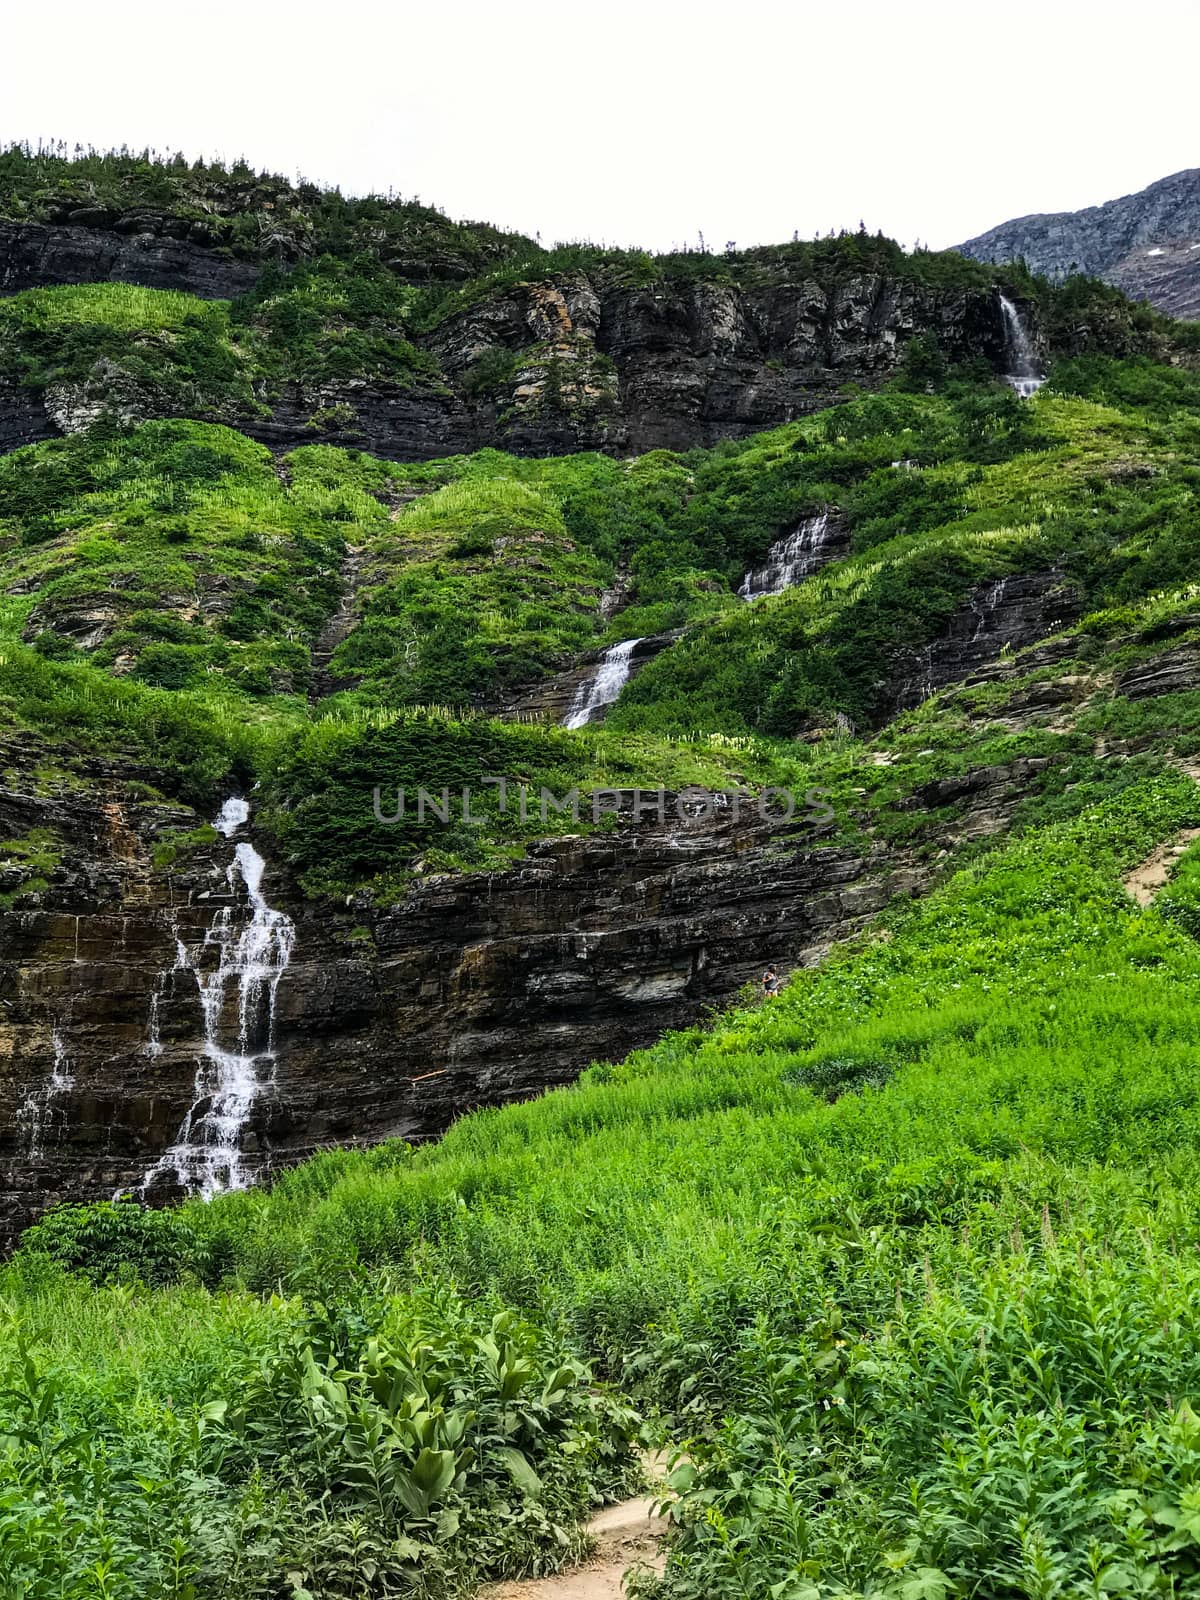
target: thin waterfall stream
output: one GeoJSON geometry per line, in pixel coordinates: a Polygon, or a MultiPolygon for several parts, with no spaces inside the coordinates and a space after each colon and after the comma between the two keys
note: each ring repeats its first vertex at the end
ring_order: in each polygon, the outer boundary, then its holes
{"type": "Polygon", "coordinates": [[[61,1034],[56,1027],[52,1033],[53,1062],[50,1073],[42,1088],[31,1093],[17,1111],[17,1123],[24,1133],[26,1153],[31,1160],[41,1159],[45,1155],[47,1141],[56,1142],[61,1138],[65,1119],[59,1099],[75,1087],[74,1069],[61,1034]]]}
{"type": "MultiPolygon", "coordinates": [[[[275,1062],[274,1027],[277,988],[290,959],[296,931],[290,916],[267,905],[261,886],[266,864],[252,843],[238,840],[226,874],[231,893],[238,897],[240,883],[245,904],[226,905],[217,912],[198,951],[193,954],[175,931],[175,964],[162,974],[151,1002],[146,1054],[160,1054],[159,1008],[162,997],[182,972],[194,979],[200,1003],[203,1043],[194,1084],[194,1098],[175,1140],[143,1178],[141,1194],[170,1181],[192,1195],[208,1198],[223,1190],[247,1188],[252,1180],[241,1149],[252,1108],[273,1077],[275,1062]]],[[[248,822],[250,809],[246,800],[233,796],[224,802],[213,826],[229,840],[248,822]]]]}
{"type": "Polygon", "coordinates": [[[1010,369],[1006,375],[1006,380],[1021,398],[1030,398],[1043,386],[1045,379],[1039,368],[1033,343],[1017,308],[1005,295],[999,294],[999,301],[1005,324],[1006,338],[1010,369]]]}
{"type": "Polygon", "coordinates": [[[642,638],[633,638],[609,647],[600,658],[593,676],[582,683],[563,722],[565,728],[573,729],[585,726],[599,710],[607,708],[615,703],[631,674],[634,651],[642,642],[642,638]]]}
{"type": "Polygon", "coordinates": [[[762,568],[747,572],[737,594],[747,601],[781,593],[800,582],[827,563],[828,548],[837,538],[837,532],[831,525],[829,509],[824,510],[801,519],[796,528],[771,545],[762,568]]]}

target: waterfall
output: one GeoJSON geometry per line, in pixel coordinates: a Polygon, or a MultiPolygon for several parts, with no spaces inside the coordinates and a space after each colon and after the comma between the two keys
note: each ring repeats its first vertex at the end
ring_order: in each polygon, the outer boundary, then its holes
{"type": "Polygon", "coordinates": [[[64,1041],[55,1028],[51,1035],[53,1059],[49,1077],[41,1088],[30,1094],[18,1110],[16,1119],[19,1127],[24,1131],[26,1154],[32,1160],[39,1160],[44,1153],[47,1134],[53,1129],[61,1135],[64,1118],[56,1103],[60,1096],[71,1090],[76,1082],[64,1041]]]}
{"type": "Polygon", "coordinates": [[[992,616],[1004,598],[1008,583],[1008,578],[1001,578],[991,583],[984,594],[974,593],[969,600],[969,607],[976,620],[976,625],[971,637],[972,644],[979,641],[992,616]]]}
{"type": "Polygon", "coordinates": [[[1043,386],[1044,378],[1039,371],[1032,341],[1016,307],[1008,298],[1000,293],[999,300],[1005,323],[1006,343],[1010,367],[1005,379],[1021,398],[1029,398],[1043,386]]]}
{"type": "MultiPolygon", "coordinates": [[[[158,1021],[159,1000],[181,971],[193,976],[199,996],[204,1043],[195,1078],[193,1100],[173,1144],[144,1177],[140,1192],[144,1195],[160,1179],[172,1179],[188,1192],[206,1199],[223,1190],[247,1188],[251,1178],[242,1159],[242,1140],[252,1107],[273,1073],[275,1003],[279,982],[288,965],[295,936],[295,926],[287,915],[269,907],[260,889],[266,862],[248,841],[237,842],[227,875],[231,892],[244,891],[246,908],[227,906],[219,909],[194,956],[177,934],[175,962],[160,979],[151,1003],[146,1054],[159,1054],[158,1021]]],[[[213,826],[228,840],[249,820],[249,805],[234,796],[224,802],[213,826]]]]}
{"type": "Polygon", "coordinates": [[[630,676],[634,650],[642,641],[639,637],[618,643],[608,648],[600,658],[593,676],[580,685],[563,724],[567,728],[575,729],[586,725],[597,711],[609,707],[616,701],[630,676]]]}
{"type": "Polygon", "coordinates": [[[163,1048],[160,1040],[160,1017],[161,1003],[169,988],[173,993],[177,974],[183,972],[194,973],[190,953],[179,934],[177,923],[172,918],[171,933],[175,946],[176,958],[173,966],[163,970],[159,975],[150,999],[146,1041],[142,1050],[143,1055],[156,1059],[162,1052],[163,1048]]]}
{"type": "Polygon", "coordinates": [[[836,535],[830,526],[829,510],[825,509],[815,515],[803,518],[794,530],[774,543],[768,550],[765,567],[747,573],[737,592],[742,599],[751,600],[779,593],[801,581],[825,564],[824,550],[836,535]]]}

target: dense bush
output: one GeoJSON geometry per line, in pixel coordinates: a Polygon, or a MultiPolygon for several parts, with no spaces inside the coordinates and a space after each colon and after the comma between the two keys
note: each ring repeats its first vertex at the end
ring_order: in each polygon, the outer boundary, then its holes
{"type": "Polygon", "coordinates": [[[440,1285],[403,1293],[384,1282],[329,1297],[311,1310],[283,1298],[258,1306],[242,1295],[212,1301],[213,1317],[197,1319],[203,1299],[177,1291],[175,1327],[157,1325],[161,1304],[123,1287],[82,1292],[29,1255],[8,1287],[20,1286],[23,1308],[55,1332],[49,1348],[9,1316],[0,1326],[0,1424],[7,1444],[0,1462],[0,1565],[7,1592],[48,1600],[287,1595],[320,1597],[463,1594],[484,1577],[553,1569],[580,1549],[574,1525],[591,1507],[631,1486],[634,1414],[590,1383],[590,1373],[558,1338],[509,1313],[470,1306],[440,1285]]]}
{"type": "Polygon", "coordinates": [[[32,1254],[42,1253],[68,1270],[79,1272],[96,1284],[135,1281],[151,1286],[178,1280],[187,1273],[202,1271],[203,1257],[196,1235],[183,1216],[175,1212],[150,1210],[130,1200],[90,1206],[70,1205],[55,1207],[24,1233],[23,1247],[32,1254]]]}

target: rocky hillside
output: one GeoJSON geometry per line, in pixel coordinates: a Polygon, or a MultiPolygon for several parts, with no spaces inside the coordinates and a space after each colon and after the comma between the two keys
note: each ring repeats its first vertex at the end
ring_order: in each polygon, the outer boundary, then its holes
{"type": "Polygon", "coordinates": [[[645,1600],[922,1600],[1199,1594],[1200,1366],[1200,333],[1078,275],[1062,284],[858,235],[718,258],[556,250],[399,201],[357,201],[235,169],[14,151],[1,158],[7,293],[0,301],[0,1521],[2,1600],[437,1600],[511,1592],[586,1557],[588,1514],[641,1488],[638,1444],[677,1441],[664,1569],[631,1580],[645,1600]]]}
{"type": "MultiPolygon", "coordinates": [[[[1189,688],[1195,376],[1187,333],[1096,283],[1063,287],[859,235],[716,258],[557,250],[395,201],[357,201],[248,173],[110,157],[68,161],[13,151],[3,158],[7,295],[0,305],[0,979],[0,1141],[12,1176],[0,1202],[10,1231],[50,1202],[142,1186],[153,1199],[250,1180],[325,1144],[433,1135],[466,1107],[524,1097],[692,1021],[773,960],[806,965],[880,909],[933,883],[949,856],[1096,781],[1107,712],[1128,668],[1189,688]],[[997,379],[1012,358],[1003,289],[1050,380],[1029,404],[997,379]]],[[[1113,743],[1167,757],[1163,733],[1113,743]]]]}
{"type": "Polygon", "coordinates": [[[1032,271],[1058,281],[1075,272],[1099,277],[1121,289],[1131,299],[1144,300],[1173,317],[1200,319],[1200,168],[1191,168],[1161,180],[1139,192],[1076,212],[1032,215],[1008,221],[959,247],[964,254],[982,262],[1000,263],[1023,260],[1032,271]]]}
{"type": "MultiPolygon", "coordinates": [[[[226,423],[282,452],[317,440],[409,462],[495,446],[530,456],[594,449],[616,454],[708,445],[794,420],[836,402],[850,388],[876,388],[910,367],[920,382],[945,365],[1003,372],[1010,355],[1000,289],[1045,327],[1045,354],[1074,351],[1093,326],[1087,311],[1059,329],[1051,290],[1018,270],[985,267],[953,254],[905,253],[890,241],[861,234],[736,253],[663,255],[541,245],[483,225],[453,223],[429,208],[397,200],[359,200],[251,172],[126,157],[58,158],[17,150],[0,155],[0,450],[103,424],[181,417],[226,423]]],[[[1105,348],[1164,354],[1170,335],[1130,324],[1127,306],[1101,338],[1105,348]]]]}
{"type": "Polygon", "coordinates": [[[313,445],[280,459],[227,428],[176,422],[57,440],[16,452],[0,465],[3,719],[0,1132],[6,1157],[5,1226],[14,1229],[49,1202],[140,1186],[160,1200],[203,1181],[205,1168],[173,1154],[232,1092],[215,1070],[241,1037],[253,1066],[232,1145],[209,1144],[245,1181],[329,1143],[428,1137],[466,1107],[522,1098],[693,1020],[774,961],[805,966],[889,903],[925,889],[961,851],[1170,759],[1179,726],[1160,698],[1194,693],[1192,377],[1167,368],[1149,398],[1145,366],[1090,360],[1065,368],[1060,390],[1024,404],[999,385],[930,396],[892,391],[707,454],[525,459],[495,453],[409,467],[313,445]],[[559,726],[614,641],[640,639],[617,699],[576,732],[559,726]],[[275,966],[247,992],[239,954],[262,933],[275,966]],[[231,835],[212,826],[230,796],[249,796],[250,821],[231,835]],[[418,787],[450,800],[448,819],[412,813],[418,787]],[[575,815],[544,807],[541,790],[584,797],[575,815]],[[755,799],[767,786],[794,794],[794,808],[755,799]],[[266,864],[247,877],[247,847],[266,864]]]}
{"type": "Polygon", "coordinates": [[[785,422],[836,402],[849,384],[874,388],[898,372],[913,338],[931,339],[949,362],[979,359],[998,371],[1006,360],[1004,329],[993,287],[969,282],[921,282],[895,270],[891,247],[870,247],[863,262],[784,260],[754,272],[719,262],[691,274],[647,262],[644,268],[600,260],[573,270],[542,262],[530,281],[485,282],[429,306],[422,317],[404,308],[412,290],[380,266],[346,268],[331,260],[264,282],[230,304],[193,299],[196,272],[139,274],[123,258],[110,262],[112,276],[179,284],[179,288],[135,289],[113,281],[88,289],[32,290],[0,303],[0,442],[11,446],[81,429],[104,417],[125,421],[180,415],[227,422],[282,451],[319,439],[406,461],[496,446],[530,455],[598,448],[614,454],[708,444],[785,422]]]}

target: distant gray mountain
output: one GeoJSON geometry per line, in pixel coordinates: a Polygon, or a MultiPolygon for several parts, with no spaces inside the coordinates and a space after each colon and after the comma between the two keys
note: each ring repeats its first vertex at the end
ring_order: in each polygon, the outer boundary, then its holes
{"type": "Polygon", "coordinates": [[[959,246],[962,253],[985,262],[1004,262],[1023,257],[1031,269],[1057,280],[1076,270],[1105,279],[1135,299],[1143,299],[1175,317],[1200,319],[1200,168],[1192,168],[1162,179],[1137,193],[1077,212],[1032,215],[1009,221],[959,246]]]}

